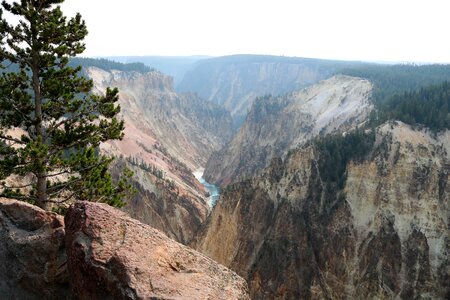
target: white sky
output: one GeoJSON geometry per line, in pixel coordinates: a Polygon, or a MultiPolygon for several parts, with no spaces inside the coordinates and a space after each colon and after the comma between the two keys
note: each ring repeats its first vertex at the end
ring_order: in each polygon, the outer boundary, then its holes
{"type": "Polygon", "coordinates": [[[63,9],[70,17],[79,11],[86,21],[90,33],[86,40],[87,44],[86,56],[141,55],[197,55],[262,54],[354,60],[438,62],[450,62],[450,0],[259,0],[76,0],[67,0],[63,5],[63,9]]]}

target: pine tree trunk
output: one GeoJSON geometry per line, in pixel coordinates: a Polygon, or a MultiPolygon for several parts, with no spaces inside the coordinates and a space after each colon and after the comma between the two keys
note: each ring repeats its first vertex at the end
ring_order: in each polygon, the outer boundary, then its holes
{"type": "Polygon", "coordinates": [[[49,210],[51,209],[51,205],[47,200],[47,189],[46,174],[42,173],[37,174],[37,199],[38,197],[37,205],[43,209],[45,210],[49,210]]]}
{"type": "MultiPolygon", "coordinates": [[[[40,143],[45,143],[42,109],[42,100],[40,83],[39,76],[39,62],[38,53],[33,53],[33,59],[32,74],[33,86],[35,105],[35,120],[36,140],[40,143]]],[[[47,173],[40,169],[45,169],[45,165],[44,158],[40,157],[36,157],[37,163],[40,170],[36,171],[37,183],[37,205],[42,208],[46,210],[50,210],[51,206],[48,201],[47,190],[47,173]]]]}

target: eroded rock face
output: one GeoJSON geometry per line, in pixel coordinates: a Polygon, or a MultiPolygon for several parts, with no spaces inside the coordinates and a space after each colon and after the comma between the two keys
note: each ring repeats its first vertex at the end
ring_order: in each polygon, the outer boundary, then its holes
{"type": "Polygon", "coordinates": [[[309,147],[293,152],[285,161],[274,160],[258,179],[240,182],[225,189],[208,222],[194,243],[195,248],[234,270],[248,280],[251,297],[255,299],[392,299],[396,298],[407,299],[421,298],[448,299],[450,295],[449,280],[450,262],[448,252],[450,240],[449,230],[450,188],[449,174],[450,134],[449,130],[434,136],[428,132],[415,130],[403,123],[384,125],[378,129],[376,142],[373,151],[365,162],[351,162],[347,167],[347,178],[344,190],[335,199],[327,199],[322,192],[324,188],[317,166],[318,155],[313,148],[309,147]]]}
{"type": "Polygon", "coordinates": [[[70,289],[68,283],[64,238],[65,238],[64,221],[62,217],[53,213],[47,212],[35,206],[19,201],[0,198],[0,299],[69,299],[70,289]]]}
{"type": "MultiPolygon", "coordinates": [[[[172,78],[159,72],[155,71],[142,74],[137,72],[107,71],[94,67],[85,69],[89,77],[93,79],[95,92],[104,93],[107,87],[117,87],[119,91],[119,99],[121,107],[121,114],[125,121],[125,136],[122,141],[110,142],[110,151],[127,156],[132,155],[147,160],[151,157],[155,158],[156,149],[152,147],[156,142],[162,145],[170,155],[179,160],[194,170],[204,165],[211,152],[219,149],[232,135],[230,114],[224,109],[193,94],[179,94],[174,91],[172,78]]],[[[153,163],[163,167],[167,162],[157,160],[153,163]]]]}
{"type": "Polygon", "coordinates": [[[75,296],[81,299],[248,299],[246,283],[238,275],[199,253],[170,239],[160,232],[131,218],[124,213],[106,205],[86,202],[80,202],[71,206],[65,218],[67,239],[66,244],[68,256],[68,266],[75,296]]]}
{"type": "Polygon", "coordinates": [[[349,76],[338,75],[302,90],[278,97],[268,97],[260,99],[254,103],[243,126],[230,142],[218,152],[213,153],[206,166],[204,176],[208,181],[221,185],[226,185],[232,182],[236,182],[239,178],[252,177],[260,173],[270,162],[273,157],[283,157],[291,150],[297,148],[321,133],[344,132],[364,123],[373,107],[369,100],[373,88],[369,81],[349,76]]]}

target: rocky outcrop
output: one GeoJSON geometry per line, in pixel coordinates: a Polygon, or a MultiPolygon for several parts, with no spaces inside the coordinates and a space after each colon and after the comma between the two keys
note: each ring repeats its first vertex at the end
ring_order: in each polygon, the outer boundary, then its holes
{"type": "Polygon", "coordinates": [[[162,233],[131,218],[126,214],[104,204],[82,202],[74,204],[69,210],[66,216],[66,228],[63,217],[24,202],[0,198],[0,299],[34,299],[209,299],[248,299],[247,286],[244,280],[231,271],[199,253],[170,239],[162,233]]]}
{"type": "Polygon", "coordinates": [[[254,55],[235,55],[208,59],[198,62],[196,66],[186,74],[178,86],[178,90],[186,92],[196,92],[201,97],[224,107],[231,112],[235,120],[235,125],[240,126],[244,120],[247,113],[256,97],[267,95],[281,95],[316,83],[331,76],[338,68],[346,65],[350,67],[350,63],[290,57],[285,57],[254,55]]]}
{"type": "Polygon", "coordinates": [[[0,299],[69,299],[70,293],[68,278],[64,240],[65,234],[63,218],[53,213],[47,212],[35,206],[23,202],[0,198],[0,299]]]}
{"type": "Polygon", "coordinates": [[[74,294],[78,299],[248,299],[246,284],[244,280],[231,271],[199,253],[168,238],[160,232],[129,217],[122,212],[103,204],[80,202],[71,206],[65,218],[67,239],[66,244],[68,256],[68,266],[74,294]]]}
{"type": "Polygon", "coordinates": [[[448,283],[450,262],[448,254],[450,239],[449,229],[450,169],[450,131],[435,135],[423,130],[419,131],[401,123],[391,123],[378,128],[375,145],[364,161],[352,161],[347,166],[346,179],[343,190],[336,190],[335,197],[325,197],[325,188],[318,166],[320,157],[315,148],[310,146],[291,152],[285,160],[274,159],[266,170],[256,179],[244,181],[231,185],[224,190],[207,223],[193,244],[195,248],[234,270],[248,281],[252,299],[398,299],[448,299],[450,292],[448,283]]]}
{"type": "Polygon", "coordinates": [[[344,132],[364,123],[372,107],[369,99],[373,86],[366,80],[348,76],[338,75],[303,90],[279,97],[266,97],[258,99],[254,104],[243,126],[237,135],[223,148],[212,155],[206,166],[204,176],[208,182],[224,185],[234,182],[240,178],[254,176],[267,166],[273,157],[284,157],[289,150],[297,148],[320,133],[344,132]]]}

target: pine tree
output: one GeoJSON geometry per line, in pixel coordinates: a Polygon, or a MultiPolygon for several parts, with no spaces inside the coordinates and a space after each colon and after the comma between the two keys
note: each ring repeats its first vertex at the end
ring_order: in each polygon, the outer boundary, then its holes
{"type": "Polygon", "coordinates": [[[68,20],[63,14],[59,6],[65,0],[22,0],[18,2],[2,2],[0,12],[0,164],[1,196],[18,198],[32,202],[45,209],[50,209],[53,203],[60,203],[73,199],[100,201],[119,206],[123,205],[121,198],[129,187],[126,176],[122,176],[115,185],[107,168],[113,159],[100,154],[98,150],[100,143],[113,139],[121,139],[123,135],[124,123],[119,119],[118,90],[108,88],[104,96],[90,94],[94,83],[80,75],[81,67],[73,68],[68,65],[70,58],[82,53],[85,49],[84,39],[88,32],[85,23],[79,14],[68,20]],[[12,175],[27,176],[28,180],[24,185],[8,183],[4,180],[12,175]],[[20,20],[16,26],[7,22],[3,15],[6,11],[20,20]],[[18,71],[9,71],[12,64],[18,71]]]}

